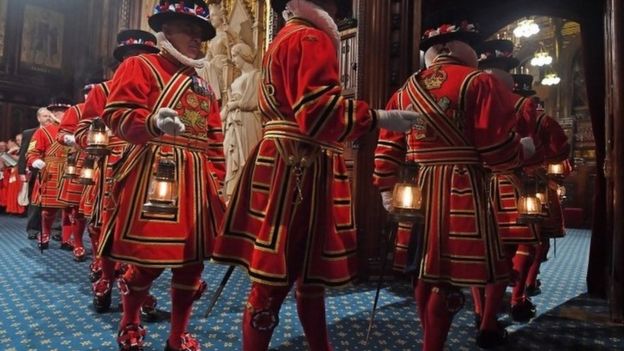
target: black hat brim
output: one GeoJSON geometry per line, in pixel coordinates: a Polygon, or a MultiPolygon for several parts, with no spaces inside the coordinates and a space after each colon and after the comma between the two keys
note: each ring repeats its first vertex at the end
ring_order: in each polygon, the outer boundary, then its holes
{"type": "Polygon", "coordinates": [[[338,9],[336,16],[338,19],[351,18],[353,17],[353,5],[352,0],[339,0],[341,1],[336,1],[336,2],[338,9]]]}
{"type": "Polygon", "coordinates": [[[59,111],[63,111],[63,112],[67,110],[72,106],[69,105],[50,105],[45,108],[51,112],[59,111]]]}
{"type": "Polygon", "coordinates": [[[164,24],[170,21],[175,20],[181,20],[192,21],[197,24],[202,28],[202,41],[206,41],[211,39],[215,37],[216,32],[213,26],[206,20],[204,20],[192,14],[188,14],[173,12],[164,12],[155,14],[149,17],[148,23],[153,30],[157,32],[161,32],[164,24]]]}
{"type": "Polygon", "coordinates": [[[420,47],[421,50],[426,51],[431,47],[435,45],[440,44],[446,43],[452,41],[461,41],[466,43],[474,48],[481,42],[481,36],[476,32],[460,31],[455,32],[447,33],[437,35],[432,37],[421,40],[420,47]]]}
{"type": "Polygon", "coordinates": [[[271,0],[271,6],[273,9],[277,14],[281,14],[285,9],[285,7],[288,2],[288,0],[271,0]]]}
{"type": "Polygon", "coordinates": [[[493,58],[484,59],[479,61],[479,69],[499,68],[508,72],[519,65],[519,60],[513,57],[495,57],[493,58]]]}
{"type": "Polygon", "coordinates": [[[160,51],[158,47],[142,44],[131,44],[127,45],[118,46],[113,52],[113,57],[120,62],[124,61],[124,57],[128,56],[129,53],[133,51],[140,51],[146,53],[157,53],[160,51]]]}
{"type": "Polygon", "coordinates": [[[524,97],[529,97],[537,94],[535,90],[513,90],[514,93],[520,95],[524,97]]]}

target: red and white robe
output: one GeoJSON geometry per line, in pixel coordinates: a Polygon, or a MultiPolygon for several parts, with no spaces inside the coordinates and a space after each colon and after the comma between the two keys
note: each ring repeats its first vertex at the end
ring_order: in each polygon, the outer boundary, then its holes
{"type": "MultiPolygon", "coordinates": [[[[87,155],[76,146],[72,147],[65,145],[64,136],[74,134],[78,123],[84,110],[84,102],[73,106],[66,111],[63,116],[59,127],[59,131],[56,137],[57,142],[70,148],[68,155],[68,157],[72,154],[77,154],[77,172],[79,172],[87,155]]],[[[62,178],[61,183],[61,187],[59,191],[59,200],[67,203],[69,207],[79,207],[81,197],[85,188],[84,184],[80,183],[78,178],[62,178]]],[[[64,171],[68,161],[66,159],[63,166],[63,171],[64,171]]]]}
{"type": "Polygon", "coordinates": [[[39,173],[38,178],[33,189],[31,202],[35,205],[45,208],[65,208],[69,205],[59,199],[63,170],[69,148],[66,147],[55,141],[60,126],[56,124],[51,124],[47,126],[36,130],[33,135],[27,151],[27,163],[28,167],[32,167],[32,162],[38,159],[43,160],[46,165],[39,173]]]}
{"type": "Polygon", "coordinates": [[[198,78],[193,69],[173,62],[161,54],[150,54],[127,58],[115,73],[103,118],[114,134],[132,144],[125,151],[113,174],[113,188],[110,202],[115,206],[102,230],[102,242],[98,252],[115,260],[141,266],[167,268],[200,263],[211,256],[213,240],[224,211],[224,205],[219,193],[224,176],[223,137],[218,104],[211,90],[198,78]],[[143,212],[143,205],[146,201],[150,183],[158,162],[162,157],[175,161],[178,200],[176,214],[166,215],[143,212]],[[175,109],[186,128],[184,133],[176,137],[164,135],[156,128],[152,117],[163,107],[175,109]]]}
{"type": "MultiPolygon", "coordinates": [[[[80,201],[80,210],[88,217],[92,218],[91,223],[97,227],[101,227],[102,211],[102,202],[104,199],[105,186],[110,191],[110,182],[105,181],[110,178],[111,172],[107,166],[103,171],[102,166],[107,165],[110,155],[98,157],[94,171],[94,180],[95,184],[86,186],[80,201]]],[[[88,135],[91,122],[96,118],[102,116],[110,90],[110,82],[103,82],[94,86],[85,99],[84,111],[78,123],[75,134],[76,142],[82,149],[86,149],[88,145],[88,135]]],[[[112,155],[120,155],[123,151],[123,145],[119,151],[118,144],[127,145],[124,141],[114,136],[109,136],[109,143],[108,147],[112,155]]]]}
{"type": "MultiPolygon", "coordinates": [[[[419,278],[427,282],[451,284],[461,286],[477,286],[509,279],[509,270],[497,232],[495,218],[488,202],[487,192],[489,176],[486,167],[493,170],[504,170],[516,167],[521,163],[522,153],[518,135],[511,131],[514,121],[514,99],[510,92],[493,78],[472,68],[460,65],[452,59],[441,59],[433,66],[410,77],[402,88],[395,93],[388,104],[389,109],[415,110],[425,115],[408,133],[381,131],[375,155],[374,183],[383,191],[389,190],[397,181],[401,162],[416,161],[421,165],[419,183],[423,191],[424,222],[423,227],[424,245],[419,278]]],[[[407,226],[403,226],[404,233],[399,232],[399,238],[409,230],[407,226]]]]}
{"type": "MultiPolygon", "coordinates": [[[[542,112],[537,119],[537,125],[535,131],[536,138],[538,141],[536,154],[542,158],[536,158],[531,160],[537,163],[541,162],[542,167],[546,167],[550,163],[564,162],[564,176],[566,176],[572,171],[572,167],[569,161],[570,147],[566,134],[556,120],[542,112]]],[[[549,181],[548,205],[545,218],[541,225],[541,234],[545,237],[564,237],[565,233],[561,203],[556,191],[558,186],[557,182],[549,181]]]]}
{"type": "Polygon", "coordinates": [[[335,286],[349,283],[356,276],[356,228],[348,176],[342,153],[342,142],[354,139],[376,128],[376,117],[364,102],[348,99],[342,96],[334,43],[327,34],[301,19],[291,19],[280,32],[263,58],[263,71],[259,94],[260,110],[267,121],[263,138],[251,153],[230,201],[221,232],[217,238],[213,257],[216,261],[244,266],[254,282],[277,286],[290,286],[298,277],[303,285],[335,286]]]}
{"type": "MultiPolygon", "coordinates": [[[[525,225],[518,223],[519,214],[517,204],[522,186],[522,181],[517,175],[512,172],[501,171],[495,172],[492,178],[490,195],[493,202],[498,224],[498,231],[503,244],[517,245],[522,244],[537,244],[539,240],[539,226],[533,223],[525,225]]],[[[533,99],[524,97],[516,96],[517,101],[515,103],[516,119],[514,130],[522,137],[534,137],[537,117],[536,105],[533,99]]]]}

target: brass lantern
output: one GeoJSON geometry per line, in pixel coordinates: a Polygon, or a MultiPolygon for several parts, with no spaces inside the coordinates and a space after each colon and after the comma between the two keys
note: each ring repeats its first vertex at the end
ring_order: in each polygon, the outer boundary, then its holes
{"type": "Polygon", "coordinates": [[[398,221],[415,221],[423,217],[422,198],[422,190],[417,181],[419,170],[418,164],[414,162],[407,162],[402,166],[399,182],[394,186],[392,198],[392,204],[393,210],[389,213],[398,221]]]}
{"type": "Polygon", "coordinates": [[[529,177],[524,180],[523,188],[517,202],[517,207],[519,215],[517,222],[519,224],[527,224],[540,222],[542,219],[542,202],[537,195],[538,191],[538,182],[535,178],[529,177]]]}
{"type": "Polygon", "coordinates": [[[169,159],[161,159],[158,164],[155,176],[153,178],[150,183],[148,194],[147,201],[143,206],[143,212],[159,214],[176,214],[178,209],[177,200],[178,195],[177,192],[178,184],[176,180],[176,165],[174,161],[169,159]]]}
{"type": "Polygon", "coordinates": [[[556,163],[549,163],[547,167],[547,175],[555,178],[564,178],[565,166],[563,162],[558,162],[556,163]]]}
{"type": "Polygon", "coordinates": [[[95,118],[90,125],[87,137],[87,145],[86,149],[87,153],[92,155],[101,156],[107,155],[111,152],[108,148],[109,140],[109,136],[107,128],[103,121],[99,118],[95,118]]]}
{"type": "Polygon", "coordinates": [[[549,200],[548,196],[549,192],[548,184],[547,181],[538,181],[537,185],[537,189],[535,194],[536,196],[540,201],[543,209],[545,210],[548,208],[549,200]]]}
{"type": "Polygon", "coordinates": [[[94,179],[95,167],[95,157],[89,154],[85,160],[82,166],[80,173],[79,183],[86,185],[94,185],[95,183],[94,179]]]}
{"type": "Polygon", "coordinates": [[[77,155],[79,155],[75,152],[72,152],[68,154],[66,165],[64,171],[63,178],[65,178],[74,179],[78,177],[77,166],[77,155]]]}

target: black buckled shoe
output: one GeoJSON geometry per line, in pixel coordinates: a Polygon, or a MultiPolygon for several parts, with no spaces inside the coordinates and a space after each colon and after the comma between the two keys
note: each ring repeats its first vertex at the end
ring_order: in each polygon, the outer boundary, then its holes
{"type": "Polygon", "coordinates": [[[37,238],[37,245],[40,250],[43,250],[48,249],[49,245],[50,238],[49,235],[40,234],[37,238]]]}
{"type": "Polygon", "coordinates": [[[97,313],[101,313],[105,312],[110,308],[111,302],[112,290],[110,281],[103,279],[97,280],[97,282],[93,284],[93,304],[94,308],[97,313]]]}
{"type": "Polygon", "coordinates": [[[62,250],[69,251],[73,251],[74,247],[70,242],[62,242],[60,246],[61,251],[62,250]]]}
{"type": "Polygon", "coordinates": [[[145,337],[146,333],[145,329],[141,325],[133,324],[128,324],[123,328],[119,331],[117,339],[118,346],[120,351],[143,351],[143,341],[145,337]]]}
{"type": "Polygon", "coordinates": [[[89,267],[89,278],[92,283],[98,281],[102,275],[102,271],[101,260],[97,258],[94,258],[89,267]]]}
{"type": "Polygon", "coordinates": [[[506,344],[508,340],[508,333],[503,327],[499,326],[497,330],[481,330],[477,332],[476,341],[477,345],[481,348],[488,349],[500,346],[506,344]]]}
{"type": "Polygon", "coordinates": [[[184,333],[181,337],[181,346],[178,350],[174,348],[169,345],[169,341],[167,339],[166,345],[164,351],[200,351],[201,347],[197,339],[193,337],[190,333],[184,333]]]}
{"type": "Polygon", "coordinates": [[[157,309],[156,308],[157,304],[157,300],[154,295],[148,294],[145,299],[140,309],[141,319],[144,322],[150,323],[160,321],[161,317],[157,309]]]}
{"type": "Polygon", "coordinates": [[[86,260],[86,252],[84,248],[85,247],[75,247],[73,250],[73,256],[74,261],[78,262],[82,262],[86,260]]]}
{"type": "Polygon", "coordinates": [[[518,322],[525,323],[531,320],[536,314],[536,307],[529,299],[525,297],[519,302],[511,306],[511,313],[512,320],[518,322]]]}
{"type": "Polygon", "coordinates": [[[541,294],[541,288],[537,286],[529,285],[527,287],[526,285],[525,291],[526,295],[531,297],[534,296],[541,294]]]}

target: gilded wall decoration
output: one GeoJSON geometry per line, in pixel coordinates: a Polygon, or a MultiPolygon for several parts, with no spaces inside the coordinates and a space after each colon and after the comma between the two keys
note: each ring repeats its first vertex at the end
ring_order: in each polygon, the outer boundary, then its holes
{"type": "Polygon", "coordinates": [[[56,70],[61,70],[63,59],[64,15],[51,9],[33,5],[26,5],[24,9],[24,13],[21,42],[20,59],[20,63],[28,68],[35,70],[48,71],[51,69],[56,70]]]}
{"type": "Polygon", "coordinates": [[[7,18],[6,19],[7,12],[7,8],[8,0],[0,0],[0,59],[4,57],[5,47],[5,37],[7,18]]]}

